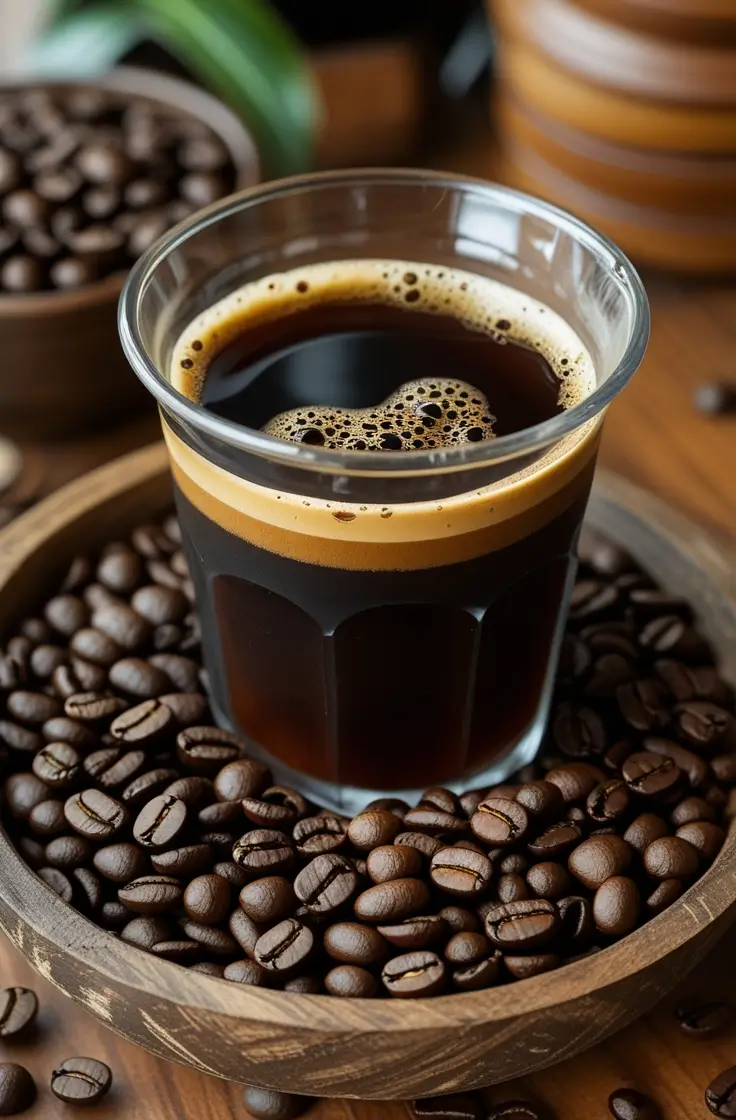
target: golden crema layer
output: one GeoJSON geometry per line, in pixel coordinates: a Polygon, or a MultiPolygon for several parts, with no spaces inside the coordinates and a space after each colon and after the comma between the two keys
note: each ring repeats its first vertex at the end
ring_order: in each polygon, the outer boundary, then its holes
{"type": "Polygon", "coordinates": [[[586,493],[591,480],[600,432],[600,418],[549,451],[540,463],[491,487],[438,501],[383,506],[327,501],[271,490],[234,475],[204,459],[163,424],[174,477],[182,493],[201,513],[230,533],[254,545],[287,558],[326,567],[356,570],[417,570],[470,560],[517,542],[552,521],[586,493]]]}

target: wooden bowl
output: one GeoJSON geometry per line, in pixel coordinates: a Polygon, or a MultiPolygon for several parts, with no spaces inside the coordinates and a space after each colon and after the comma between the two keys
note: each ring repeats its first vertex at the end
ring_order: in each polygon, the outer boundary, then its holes
{"type": "MultiPolygon", "coordinates": [[[[46,439],[82,431],[103,420],[120,417],[136,405],[150,407],[150,400],[128,365],[120,347],[117,329],[117,304],[126,273],[119,273],[77,290],[16,295],[0,293],[0,430],[20,438],[46,439]]],[[[214,97],[187,82],[141,69],[121,67],[92,83],[43,83],[45,87],[72,88],[92,84],[106,89],[150,98],[205,122],[226,144],[237,172],[237,187],[253,186],[259,179],[259,157],[249,132],[232,111],[214,97]]],[[[6,80],[0,90],[16,89],[27,82],[6,80]]]]}
{"type": "MultiPolygon", "coordinates": [[[[147,955],[102,930],[61,901],[20,859],[4,834],[0,832],[0,926],[36,969],[108,1026],[158,1055],[228,1079],[316,1095],[392,1099],[433,1095],[489,1084],[542,1068],[589,1047],[645,1012],[707,953],[736,916],[736,839],[732,832],[717,863],[671,908],[617,945],[555,972],[500,988],[417,1001],[350,1000],[276,992],[219,981],[147,955]]],[[[72,555],[90,550],[163,512],[171,501],[165,453],[156,445],[107,466],[67,487],[15,522],[0,537],[0,625],[7,636],[16,621],[51,592],[72,555]]],[[[699,605],[702,625],[724,658],[725,671],[736,680],[736,610],[732,572],[722,550],[694,526],[652,498],[614,478],[600,478],[588,523],[624,543],[668,588],[699,605]]]]}

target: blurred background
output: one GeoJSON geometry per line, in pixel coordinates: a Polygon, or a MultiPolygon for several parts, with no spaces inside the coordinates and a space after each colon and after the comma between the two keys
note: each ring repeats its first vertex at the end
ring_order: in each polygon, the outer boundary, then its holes
{"type": "Polygon", "coordinates": [[[170,225],[232,188],[313,168],[417,163],[498,179],[567,207],[614,238],[644,269],[657,306],[673,308],[683,324],[695,306],[694,330],[718,322],[706,367],[688,382],[687,393],[716,378],[698,406],[711,415],[733,409],[733,306],[728,278],[736,265],[736,7],[733,0],[460,0],[377,0],[364,6],[329,0],[23,0],[0,0],[0,347],[6,358],[0,371],[0,431],[16,442],[0,444],[0,523],[75,474],[156,436],[156,419],[122,361],[115,336],[114,307],[126,267],[170,225]],[[81,83],[114,92],[117,108],[57,107],[55,89],[75,89],[81,83]],[[132,103],[141,96],[157,107],[148,112],[132,103]]]}

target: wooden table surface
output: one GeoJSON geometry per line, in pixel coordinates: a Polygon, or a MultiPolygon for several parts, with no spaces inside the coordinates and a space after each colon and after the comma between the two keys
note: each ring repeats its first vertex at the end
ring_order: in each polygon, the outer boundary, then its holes
{"type": "MultiPolygon", "coordinates": [[[[609,411],[601,462],[654,491],[722,535],[736,540],[736,417],[708,419],[696,414],[691,407],[691,393],[700,382],[724,377],[736,380],[736,287],[726,282],[694,282],[657,276],[645,277],[652,301],[653,331],[648,357],[633,383],[609,411]]],[[[90,1118],[116,1117],[120,1120],[222,1120],[246,1116],[238,1088],[157,1060],[124,1042],[54,992],[48,983],[35,976],[11,947],[0,944],[0,976],[5,986],[29,982],[39,993],[42,1006],[39,1035],[34,1045],[0,1048],[4,1060],[18,1059],[31,1069],[41,1090],[30,1120],[49,1120],[70,1115],[67,1108],[51,1096],[46,1085],[55,1061],[81,1053],[106,1059],[115,1073],[115,1088],[106,1103],[86,1111],[90,1118]]],[[[709,1043],[696,1043],[681,1037],[672,1015],[673,1000],[612,1041],[529,1080],[521,1089],[544,1099],[562,1120],[605,1120],[607,1095],[613,1088],[626,1083],[650,1092],[660,1103],[665,1120],[697,1120],[709,1116],[702,1099],[704,1088],[717,1071],[736,1063],[736,1031],[709,1043]]],[[[43,472],[43,490],[48,491],[98,463],[155,438],[158,422],[153,410],[117,428],[71,444],[36,450],[43,472]]],[[[736,1003],[736,973],[732,968],[735,934],[685,984],[686,990],[706,997],[730,994],[736,1003]]],[[[336,1101],[319,1103],[308,1115],[315,1120],[396,1120],[410,1116],[409,1106],[336,1101]]],[[[478,175],[492,174],[488,141],[460,142],[452,153],[434,161],[436,165],[478,175]]],[[[489,1093],[494,1102],[519,1094],[518,1085],[489,1093]]]]}

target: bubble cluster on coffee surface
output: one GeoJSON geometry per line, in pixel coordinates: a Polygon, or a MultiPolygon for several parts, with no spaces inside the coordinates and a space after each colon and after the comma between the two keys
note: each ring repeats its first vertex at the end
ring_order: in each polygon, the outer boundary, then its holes
{"type": "Polygon", "coordinates": [[[362,409],[310,406],[292,409],[271,419],[262,429],[268,434],[288,441],[324,447],[333,450],[377,450],[392,451],[433,449],[486,440],[494,437],[494,418],[486,396],[466,381],[444,379],[418,379],[404,384],[377,406],[362,409]]]}

